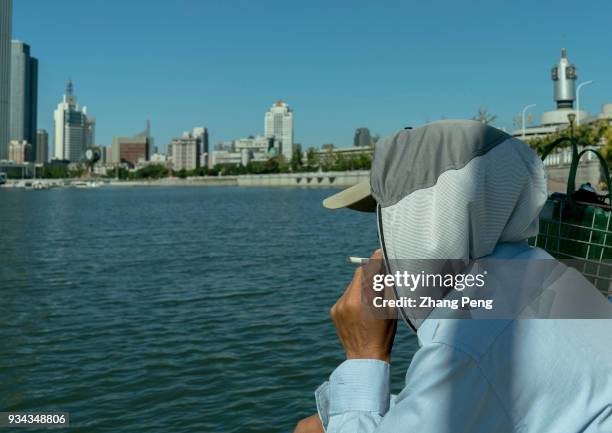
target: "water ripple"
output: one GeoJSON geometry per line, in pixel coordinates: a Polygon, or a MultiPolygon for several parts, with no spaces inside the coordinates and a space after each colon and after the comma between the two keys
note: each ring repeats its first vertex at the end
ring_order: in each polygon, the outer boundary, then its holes
{"type": "MultiPolygon", "coordinates": [[[[342,359],[342,351],[327,313],[348,282],[354,270],[343,262],[346,255],[367,255],[377,246],[374,216],[346,211],[326,212],[319,203],[331,190],[212,188],[132,188],[126,189],[23,191],[0,190],[0,243],[3,257],[0,263],[0,286],[4,300],[0,306],[0,373],[0,400],[1,410],[59,410],[71,412],[72,432],[290,432],[298,417],[314,413],[313,391],[342,359]]],[[[393,378],[397,389],[417,343],[413,336],[400,329],[393,378]]]]}

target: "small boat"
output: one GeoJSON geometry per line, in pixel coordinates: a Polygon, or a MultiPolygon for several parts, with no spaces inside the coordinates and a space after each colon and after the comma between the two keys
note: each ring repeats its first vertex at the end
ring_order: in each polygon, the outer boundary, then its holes
{"type": "Polygon", "coordinates": [[[47,184],[39,181],[40,182],[34,182],[32,186],[32,189],[35,190],[45,190],[50,188],[51,187],[47,184]]]}
{"type": "Polygon", "coordinates": [[[100,187],[100,183],[99,183],[95,181],[77,181],[72,183],[72,187],[73,186],[77,188],[96,188],[100,187]]]}

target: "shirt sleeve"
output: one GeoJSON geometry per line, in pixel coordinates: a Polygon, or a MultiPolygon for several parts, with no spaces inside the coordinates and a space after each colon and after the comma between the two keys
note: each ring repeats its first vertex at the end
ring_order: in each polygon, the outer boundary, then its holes
{"type": "Polygon", "coordinates": [[[315,393],[317,409],[323,425],[328,433],[337,433],[350,432],[357,433],[373,431],[389,408],[390,400],[389,382],[390,378],[390,365],[384,361],[368,359],[355,359],[343,362],[331,375],[329,381],[320,386],[315,393]]]}
{"type": "Polygon", "coordinates": [[[335,370],[328,383],[323,384],[316,392],[318,411],[327,433],[383,433],[416,432],[422,433],[501,432],[511,431],[507,416],[488,382],[483,376],[476,361],[466,354],[444,344],[431,344],[418,350],[407,372],[405,387],[391,405],[389,391],[389,365],[380,361],[346,361],[335,370]]]}

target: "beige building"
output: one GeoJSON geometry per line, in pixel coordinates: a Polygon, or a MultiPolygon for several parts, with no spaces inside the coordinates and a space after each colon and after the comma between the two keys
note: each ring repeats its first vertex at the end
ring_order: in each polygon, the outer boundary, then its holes
{"type": "Polygon", "coordinates": [[[193,170],[200,167],[209,165],[210,160],[208,146],[208,130],[203,127],[196,127],[190,132],[184,132],[179,138],[175,138],[168,145],[168,155],[172,161],[174,171],[187,170],[193,170]]]}
{"type": "Polygon", "coordinates": [[[199,142],[197,138],[188,133],[184,133],[180,138],[176,138],[172,140],[172,156],[173,168],[175,171],[186,170],[192,170],[198,168],[200,165],[200,161],[199,142]]]}
{"type": "Polygon", "coordinates": [[[21,140],[11,140],[9,143],[9,155],[8,159],[15,162],[15,163],[22,164],[25,162],[29,161],[31,151],[32,147],[27,141],[21,140]]]}

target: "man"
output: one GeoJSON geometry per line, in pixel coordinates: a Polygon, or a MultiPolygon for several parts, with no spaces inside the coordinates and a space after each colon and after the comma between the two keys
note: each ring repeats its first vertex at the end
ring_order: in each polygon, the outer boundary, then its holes
{"type": "MultiPolygon", "coordinates": [[[[367,268],[359,268],[342,296],[330,311],[347,358],[315,392],[318,413],[299,422],[294,432],[361,433],[556,432],[612,432],[612,320],[612,305],[576,271],[560,264],[542,250],[528,247],[526,240],[538,233],[538,217],[547,197],[545,173],[541,161],[527,145],[496,129],[474,121],[440,121],[412,130],[404,130],[377,144],[369,184],[360,184],[325,200],[324,206],[377,212],[381,250],[374,253],[367,268]],[[443,310],[437,307],[397,309],[402,319],[417,333],[420,347],[407,370],[405,386],[398,396],[390,396],[389,369],[397,320],[372,317],[372,273],[417,272],[421,263],[430,272],[443,272],[449,261],[466,263],[465,273],[473,275],[486,267],[486,287],[471,293],[492,298],[498,307],[489,311],[474,309],[443,310]]],[[[397,299],[429,295],[434,301],[458,299],[457,289],[401,288],[395,281],[393,289],[397,299]]]]}

